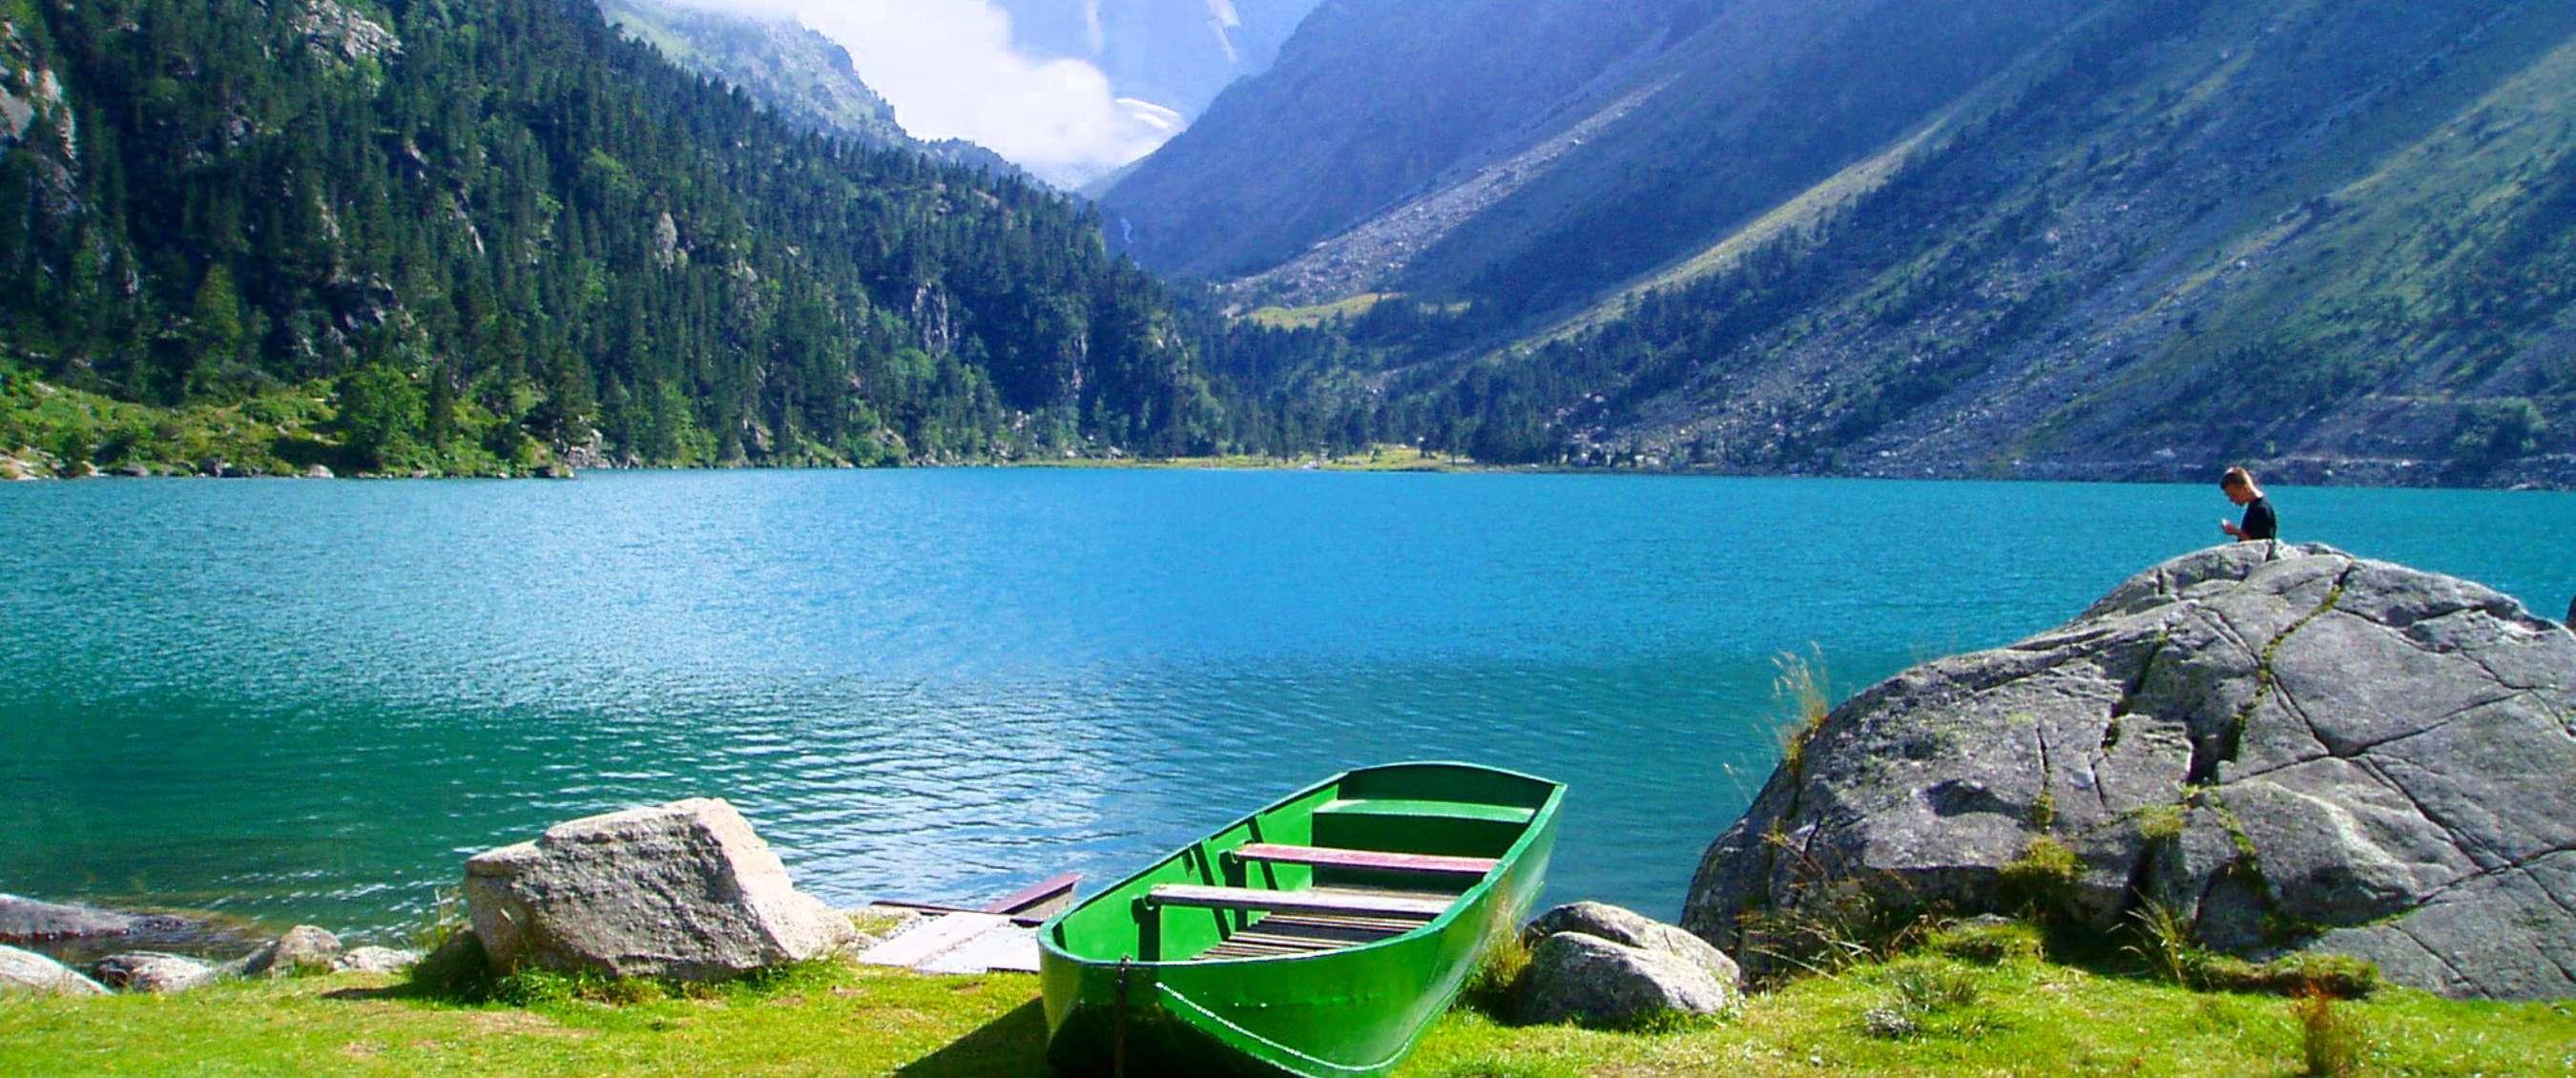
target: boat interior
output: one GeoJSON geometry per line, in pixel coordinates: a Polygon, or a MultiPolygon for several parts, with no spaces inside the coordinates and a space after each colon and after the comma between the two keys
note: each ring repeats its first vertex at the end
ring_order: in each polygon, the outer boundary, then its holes
{"type": "Polygon", "coordinates": [[[1334,951],[1393,937],[1423,927],[1496,869],[1536,816],[1549,791],[1544,783],[1498,793],[1488,780],[1443,789],[1438,772],[1400,771],[1392,776],[1363,770],[1302,793],[1189,847],[1089,902],[1059,923],[1057,941],[1066,951],[1096,960],[1162,962],[1260,959],[1334,951]]]}

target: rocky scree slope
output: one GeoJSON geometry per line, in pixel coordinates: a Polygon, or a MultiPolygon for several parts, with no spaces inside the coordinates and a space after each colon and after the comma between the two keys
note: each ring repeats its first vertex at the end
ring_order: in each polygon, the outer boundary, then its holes
{"type": "Polygon", "coordinates": [[[2031,900],[2093,930],[2112,931],[2151,902],[2181,918],[2202,946],[2253,957],[2317,950],[2373,960],[2392,981],[2449,994],[2528,999],[2576,996],[2576,737],[2576,635],[2479,585],[2328,549],[2322,546],[2235,545],[2180,557],[2130,579],[2065,627],[2005,648],[1933,662],[1902,673],[1841,705],[1798,743],[1743,817],[1709,848],[1687,898],[1685,927],[1758,968],[1781,941],[1769,928],[1859,897],[1881,910],[1944,905],[1957,912],[2014,912],[2031,900]],[[2079,866],[2060,887],[2033,889],[2028,869],[2062,848],[2079,866]]]}

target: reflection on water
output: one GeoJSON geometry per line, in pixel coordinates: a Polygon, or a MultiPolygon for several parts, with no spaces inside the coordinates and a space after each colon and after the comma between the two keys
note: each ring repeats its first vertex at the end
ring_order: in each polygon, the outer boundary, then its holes
{"type": "MultiPolygon", "coordinates": [[[[0,890],[389,929],[419,918],[466,854],[592,811],[697,794],[731,798],[825,897],[973,898],[1060,870],[1102,881],[1330,770],[1401,759],[1463,758],[1520,768],[1573,783],[1550,897],[1601,897],[1671,916],[1700,851],[1758,789],[1775,755],[1770,655],[1815,643],[1845,690],[1931,655],[2004,642],[2063,620],[2132,570],[2211,539],[2224,503],[2198,488],[1479,476],[954,471],[948,472],[597,475],[575,483],[111,482],[13,486],[0,499],[0,778],[0,890]]],[[[2576,500],[2558,494],[2277,491],[2289,534],[2484,579],[2553,612],[2575,587],[2576,500]]]]}

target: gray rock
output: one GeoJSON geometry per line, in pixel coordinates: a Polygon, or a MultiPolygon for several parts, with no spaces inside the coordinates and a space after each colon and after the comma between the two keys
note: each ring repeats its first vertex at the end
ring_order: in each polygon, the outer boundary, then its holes
{"type": "Polygon", "coordinates": [[[191,958],[157,952],[129,952],[108,956],[92,964],[92,973],[103,984],[121,991],[158,994],[184,991],[218,980],[220,973],[213,965],[191,958]]]}
{"type": "Polygon", "coordinates": [[[74,905],[47,902],[0,893],[0,943],[19,943],[117,936],[182,927],[186,924],[181,919],[157,915],[138,915],[74,905]]]}
{"type": "Polygon", "coordinates": [[[302,474],[303,478],[314,479],[328,479],[335,478],[335,473],[325,465],[317,463],[307,467],[302,474]]]}
{"type": "Polygon", "coordinates": [[[1535,947],[1519,993],[1518,1018],[1525,1023],[1542,1024],[1570,1021],[1595,1025],[1621,1025],[1669,1012],[1697,1014],[1718,1013],[1732,1002],[1732,990],[1695,962],[1674,953],[1629,946],[1596,936],[1570,931],[1547,935],[1535,947]]]}
{"type": "Polygon", "coordinates": [[[330,972],[342,955],[342,945],[334,934],[314,926],[305,925],[292,928],[273,943],[242,961],[239,971],[244,976],[284,977],[303,972],[330,972]]]}
{"type": "Polygon", "coordinates": [[[467,862],[464,890],[475,930],[494,968],[504,972],[527,966],[566,970],[595,970],[615,976],[662,976],[693,980],[722,978],[832,953],[855,938],[850,920],[819,900],[795,890],[782,862],[732,806],[719,799],[694,799],[560,823],[536,840],[479,854],[467,862]]]}
{"type": "Polygon", "coordinates": [[[0,944],[0,994],[25,993],[79,996],[107,994],[108,990],[97,982],[46,956],[0,944]]]}
{"type": "Polygon", "coordinates": [[[1584,901],[1556,907],[1539,916],[1524,929],[1524,937],[1535,940],[1566,932],[1596,937],[1633,948],[1672,955],[1694,964],[1730,990],[1742,981],[1738,964],[1713,945],[1676,926],[1660,922],[1624,908],[1597,902],[1584,901]]]}
{"type": "Polygon", "coordinates": [[[377,946],[363,946],[345,951],[333,964],[334,970],[340,972],[360,972],[378,974],[392,974],[402,972],[421,960],[422,954],[418,951],[377,946]]]}
{"type": "Polygon", "coordinates": [[[141,464],[129,463],[118,467],[113,470],[114,476],[129,478],[149,478],[154,474],[151,468],[141,464]]]}
{"type": "Polygon", "coordinates": [[[2148,900],[2182,915],[2204,944],[2257,959],[2311,948],[2373,959],[2396,982],[2457,995],[2536,999],[2576,995],[2576,754],[2576,638],[2498,593],[2469,582],[2326,549],[2251,542],[2184,555],[2126,581],[2068,625],[2002,649],[1936,661],[1901,673],[1836,708],[1805,746],[1799,771],[1777,770],[1750,809],[1707,850],[1685,906],[1685,927],[1738,956],[1761,952],[1767,925],[1859,901],[1887,908],[1944,904],[1956,913],[2011,912],[2034,898],[2096,930],[2112,929],[2148,900]],[[2039,893],[2005,870],[2044,837],[2072,851],[2078,872],[2039,893]]]}

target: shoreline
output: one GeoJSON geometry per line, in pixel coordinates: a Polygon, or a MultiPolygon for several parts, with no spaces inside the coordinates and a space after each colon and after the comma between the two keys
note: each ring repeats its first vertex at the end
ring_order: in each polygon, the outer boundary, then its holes
{"type": "MultiPolygon", "coordinates": [[[[990,460],[924,462],[869,467],[796,464],[560,467],[522,472],[416,470],[406,474],[337,474],[314,468],[300,473],[252,472],[228,467],[194,472],[175,467],[99,469],[92,463],[86,472],[50,474],[24,468],[0,467],[0,484],[142,479],[169,480],[349,480],[371,482],[463,480],[573,480],[588,472],[799,472],[983,470],[1309,472],[1352,474],[1575,476],[1680,479],[1793,479],[1906,483],[2018,483],[2117,486],[2209,486],[2198,474],[2149,474],[2133,469],[2069,467],[1996,473],[1965,469],[1912,473],[1872,470],[1822,470],[1545,464],[1492,464],[1460,458],[1394,459],[1208,456],[990,460]]],[[[2293,488],[2528,493],[2576,493],[2576,476],[2472,484],[2444,483],[2439,476],[2403,469],[2353,479],[2328,468],[2321,473],[2297,467],[2278,467],[2259,463],[2250,466],[2270,486],[2293,488]]],[[[23,458],[0,456],[0,464],[24,464],[23,458]]]]}

